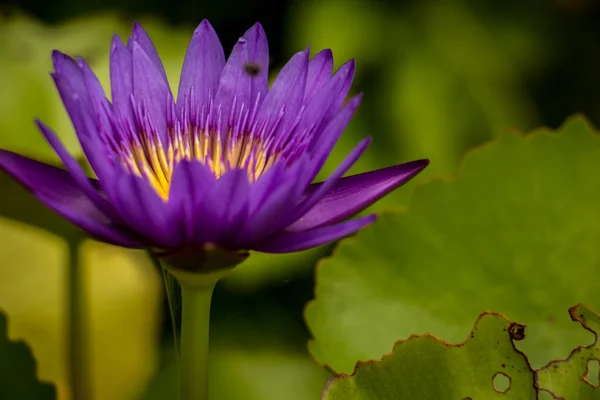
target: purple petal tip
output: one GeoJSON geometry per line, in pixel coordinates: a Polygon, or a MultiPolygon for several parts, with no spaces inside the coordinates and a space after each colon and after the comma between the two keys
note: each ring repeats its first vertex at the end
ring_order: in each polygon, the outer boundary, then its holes
{"type": "Polygon", "coordinates": [[[355,70],[356,68],[354,59],[351,59],[339,67],[338,71],[334,74],[341,74],[338,76],[343,77],[345,76],[345,81],[347,82],[351,82],[354,78],[355,70]]]}
{"type": "Polygon", "coordinates": [[[137,37],[137,35],[146,33],[144,29],[141,24],[137,21],[136,20],[133,24],[132,31],[134,37],[137,37]]]}
{"type": "Polygon", "coordinates": [[[256,32],[256,33],[264,35],[265,33],[263,26],[259,23],[261,22],[257,22],[248,30],[251,31],[256,32]]]}
{"type": "Polygon", "coordinates": [[[207,19],[203,19],[201,22],[194,31],[193,35],[195,36],[198,35],[203,34],[207,32],[214,32],[214,29],[212,25],[207,19]]]}
{"type": "Polygon", "coordinates": [[[407,163],[407,165],[413,164],[415,165],[415,169],[417,169],[420,171],[427,167],[430,163],[430,160],[428,159],[420,159],[418,160],[417,160],[407,163]]]}
{"type": "Polygon", "coordinates": [[[293,57],[299,56],[297,57],[302,57],[303,63],[307,65],[305,66],[308,66],[310,50],[307,46],[307,49],[304,50],[296,53],[293,57]]]}
{"type": "Polygon", "coordinates": [[[329,48],[325,48],[318,53],[316,54],[321,54],[321,56],[328,58],[333,58],[333,53],[331,49],[329,48]]]}
{"type": "Polygon", "coordinates": [[[403,171],[406,177],[405,180],[406,181],[413,178],[423,170],[429,165],[430,161],[429,159],[420,159],[400,164],[398,164],[387,168],[403,171]]]}
{"type": "Polygon", "coordinates": [[[63,68],[63,65],[65,62],[72,61],[71,57],[63,53],[58,50],[53,50],[52,53],[52,59],[54,68],[56,72],[61,73],[63,68]]]}
{"type": "Polygon", "coordinates": [[[352,71],[352,75],[353,74],[356,67],[356,63],[355,59],[351,59],[345,63],[341,66],[340,65],[340,70],[342,70],[342,68],[352,71]]]}
{"type": "Polygon", "coordinates": [[[363,92],[359,92],[346,103],[345,107],[348,107],[349,110],[352,110],[352,113],[355,113],[359,106],[362,100],[364,94],[363,92]]]}
{"type": "Polygon", "coordinates": [[[118,34],[114,34],[111,41],[111,53],[112,53],[117,50],[118,47],[124,46],[124,44],[118,34]]]}
{"type": "Polygon", "coordinates": [[[35,122],[38,128],[49,143],[52,143],[57,140],[56,136],[52,130],[45,124],[39,119],[36,119],[35,122]]]}
{"type": "Polygon", "coordinates": [[[147,32],[146,31],[138,21],[134,22],[131,35],[129,37],[128,44],[132,44],[132,42],[144,42],[146,41],[151,42],[151,40],[147,32]]]}
{"type": "Polygon", "coordinates": [[[266,34],[262,26],[259,22],[256,22],[253,26],[246,31],[242,38],[251,42],[260,42],[258,41],[263,40],[266,38],[266,34]]]}

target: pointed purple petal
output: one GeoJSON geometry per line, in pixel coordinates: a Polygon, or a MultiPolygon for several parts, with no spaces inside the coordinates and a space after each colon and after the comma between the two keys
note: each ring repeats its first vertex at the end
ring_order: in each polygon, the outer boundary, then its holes
{"type": "Polygon", "coordinates": [[[289,221],[290,224],[302,217],[320,201],[331,189],[340,178],[347,172],[363,153],[371,142],[371,138],[367,137],[360,142],[347,156],[343,161],[329,177],[315,191],[305,198],[305,200],[299,204],[292,215],[293,221],[289,221]]]}
{"type": "MultiPolygon", "coordinates": [[[[354,215],[413,178],[429,164],[429,160],[418,160],[403,164],[342,178],[336,182],[328,193],[306,214],[287,228],[288,231],[300,231],[312,229],[317,227],[342,221],[354,215]]],[[[323,183],[318,183],[310,186],[307,195],[309,196],[320,188],[323,183]]]]}
{"type": "Polygon", "coordinates": [[[76,61],[69,56],[57,50],[53,50],[52,56],[55,72],[53,76],[57,74],[65,78],[63,79],[68,82],[72,91],[80,97],[81,101],[86,107],[90,107],[89,100],[89,95],[86,87],[82,69],[76,61]]]}
{"type": "MultiPolygon", "coordinates": [[[[54,80],[60,95],[75,126],[78,114],[89,113],[91,118],[89,120],[95,130],[101,127],[107,127],[108,121],[106,112],[109,108],[109,103],[103,89],[95,75],[83,60],[79,59],[79,63],[68,56],[58,51],[54,51],[52,56],[56,72],[51,74],[54,80]],[[78,103],[75,107],[73,103],[78,103]]],[[[75,127],[80,140],[83,133],[88,130],[79,125],[75,127]]]]}
{"type": "Polygon", "coordinates": [[[212,188],[216,181],[214,176],[210,169],[204,164],[196,160],[182,160],[175,166],[171,183],[168,204],[173,223],[178,225],[181,233],[187,242],[191,242],[195,241],[197,236],[196,228],[198,216],[195,213],[196,208],[201,206],[204,197],[212,188]]]}
{"type": "Polygon", "coordinates": [[[157,51],[151,39],[147,33],[138,22],[135,22],[132,30],[132,34],[129,38],[128,45],[132,50],[132,43],[137,42],[147,55],[162,76],[164,81],[167,81],[167,76],[164,67],[157,51]]]}
{"type": "Polygon", "coordinates": [[[74,59],[67,55],[57,50],[53,50],[52,55],[52,59],[54,67],[56,73],[63,74],[67,76],[71,76],[79,82],[79,85],[74,84],[72,85],[78,89],[83,90],[85,87],[82,76],[82,72],[80,67],[74,59]]]}
{"type": "Polygon", "coordinates": [[[189,96],[192,88],[194,88],[194,96],[196,100],[197,106],[205,105],[209,105],[209,94],[213,99],[216,94],[219,83],[219,79],[225,64],[225,57],[223,49],[219,39],[211,24],[207,20],[203,20],[195,30],[186,52],[181,74],[177,103],[180,113],[184,105],[184,99],[189,96]]]}
{"type": "Polygon", "coordinates": [[[217,92],[215,98],[215,105],[220,108],[221,118],[221,123],[224,128],[234,124],[242,107],[247,111],[249,109],[251,100],[251,77],[245,70],[245,66],[248,62],[248,44],[245,38],[240,38],[237,42],[232,51],[222,72],[217,92]]]}
{"type": "Polygon", "coordinates": [[[301,109],[306,85],[306,81],[308,66],[308,51],[302,51],[294,55],[282,69],[273,83],[265,99],[262,103],[257,116],[257,121],[263,121],[267,119],[271,122],[267,129],[271,129],[275,123],[275,119],[280,112],[284,109],[284,113],[277,129],[280,132],[287,132],[292,123],[298,118],[298,114],[301,109]]]}
{"type": "Polygon", "coordinates": [[[331,77],[333,68],[333,55],[331,49],[324,49],[316,55],[309,62],[306,88],[304,96],[304,103],[306,104],[317,92],[331,77]]]}
{"type": "Polygon", "coordinates": [[[313,169],[309,176],[310,182],[314,179],[326,161],[335,145],[356,111],[362,99],[362,93],[351,98],[341,111],[337,113],[329,123],[323,130],[318,140],[315,139],[309,150],[313,158],[313,169]]]}
{"type": "Polygon", "coordinates": [[[250,213],[245,225],[236,236],[235,243],[236,247],[247,247],[253,243],[259,242],[281,229],[280,221],[284,218],[288,217],[291,211],[290,204],[297,204],[299,197],[295,170],[286,168],[283,162],[275,165],[262,176],[251,186],[250,213]]]}
{"type": "Polygon", "coordinates": [[[113,220],[119,221],[116,211],[112,205],[103,197],[98,192],[79,164],[68,152],[64,147],[54,132],[47,126],[37,119],[36,123],[39,128],[48,142],[57,154],[73,178],[74,182],[78,184],[81,189],[92,202],[105,214],[113,220]]]}
{"type": "Polygon", "coordinates": [[[348,93],[355,71],[355,62],[352,60],[341,66],[334,76],[326,83],[322,86],[307,104],[297,129],[300,133],[308,129],[311,131],[314,136],[312,140],[319,141],[324,124],[325,126],[337,112],[338,113],[348,93]]]}
{"type": "Polygon", "coordinates": [[[112,102],[115,108],[119,110],[123,114],[129,118],[133,118],[133,112],[131,102],[131,96],[133,93],[133,60],[131,52],[125,45],[117,35],[114,35],[111,46],[110,57],[110,75],[112,102]]]}
{"type": "Polygon", "coordinates": [[[78,101],[87,109],[94,113],[96,127],[108,123],[106,112],[109,106],[109,103],[105,93],[97,77],[84,60],[80,58],[76,61],[67,55],[55,50],[52,56],[55,69],[55,73],[51,74],[53,77],[60,76],[63,80],[67,82],[71,92],[75,93],[78,97],[78,101]]]}
{"type": "Polygon", "coordinates": [[[82,69],[85,85],[90,97],[91,104],[94,111],[94,115],[96,116],[97,130],[106,132],[108,135],[108,129],[110,129],[110,124],[107,112],[108,112],[112,109],[101,84],[97,77],[86,62],[82,59],[78,59],[79,64],[82,69]]]}
{"type": "Polygon", "coordinates": [[[258,72],[252,74],[251,85],[251,94],[252,104],[256,99],[260,95],[261,102],[264,99],[267,92],[268,86],[269,58],[269,50],[267,38],[265,31],[260,23],[255,23],[243,36],[247,41],[248,61],[255,67],[257,67],[258,72]]]}
{"type": "Polygon", "coordinates": [[[292,232],[286,233],[276,236],[262,244],[255,247],[254,250],[269,253],[285,253],[301,251],[335,241],[352,234],[370,224],[377,218],[374,214],[364,217],[344,222],[337,224],[300,232],[292,232]]]}
{"type": "Polygon", "coordinates": [[[139,44],[134,40],[132,44],[133,64],[133,91],[136,101],[144,104],[149,115],[165,148],[167,143],[166,138],[166,120],[168,101],[169,97],[172,96],[168,82],[154,64],[152,60],[139,44]]]}
{"type": "Polygon", "coordinates": [[[73,179],[68,172],[5,150],[0,150],[0,169],[5,171],[29,191],[45,205],[74,224],[100,239],[111,244],[128,247],[141,247],[140,242],[129,233],[115,226],[112,221],[95,206],[73,179]]]}
{"type": "Polygon", "coordinates": [[[92,117],[93,113],[88,96],[88,103],[74,90],[64,75],[54,73],[52,75],[62,100],[69,115],[78,137],[83,150],[95,173],[102,182],[109,182],[113,175],[114,171],[111,163],[106,154],[106,149],[99,136],[97,125],[92,117]]]}
{"type": "Polygon", "coordinates": [[[167,205],[145,179],[122,171],[117,179],[115,190],[116,194],[112,200],[124,221],[133,229],[148,240],[153,246],[161,248],[172,248],[183,244],[182,236],[176,225],[172,223],[167,205]]]}
{"type": "Polygon", "coordinates": [[[232,124],[235,123],[241,109],[248,111],[254,107],[258,94],[262,102],[267,91],[268,79],[268,65],[269,57],[266,36],[261,25],[257,23],[240,38],[233,49],[222,72],[215,102],[221,108],[223,124],[233,117],[232,124]],[[235,101],[235,109],[231,111],[235,101]]]}
{"type": "Polygon", "coordinates": [[[231,178],[231,185],[233,188],[231,194],[231,200],[228,204],[227,211],[223,223],[223,227],[221,231],[221,237],[218,242],[226,245],[230,245],[235,234],[243,228],[249,216],[250,183],[246,171],[242,169],[236,169],[227,173],[238,175],[231,178]]]}
{"type": "Polygon", "coordinates": [[[195,216],[197,227],[198,241],[205,242],[213,242],[222,245],[229,245],[224,240],[229,239],[237,229],[241,229],[245,221],[248,206],[249,184],[246,170],[235,169],[227,172],[216,181],[212,188],[206,195],[201,205],[198,206],[195,211],[195,216]]]}

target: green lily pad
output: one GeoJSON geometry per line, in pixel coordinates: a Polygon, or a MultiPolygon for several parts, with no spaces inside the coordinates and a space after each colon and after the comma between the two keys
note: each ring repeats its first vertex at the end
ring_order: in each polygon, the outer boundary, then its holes
{"type": "Polygon", "coordinates": [[[516,323],[499,314],[493,313],[482,313],[466,341],[457,345],[451,345],[431,335],[415,335],[404,341],[397,342],[391,354],[385,356],[379,361],[358,362],[352,375],[341,375],[331,378],[323,394],[323,400],[359,399],[363,400],[398,399],[442,400],[471,399],[535,399],[537,390],[534,385],[534,372],[529,365],[526,357],[514,347],[514,341],[524,339],[525,326],[516,323]]]}
{"type": "Polygon", "coordinates": [[[582,303],[568,310],[572,320],[580,323],[582,327],[595,335],[595,341],[590,346],[580,346],[573,350],[567,359],[554,361],[537,371],[537,386],[542,390],[552,394],[556,398],[587,400],[597,399],[600,395],[600,375],[598,368],[600,361],[600,346],[598,342],[598,334],[600,330],[600,315],[582,303]]]}
{"type": "Polygon", "coordinates": [[[57,398],[56,388],[52,384],[40,382],[37,377],[37,367],[36,362],[28,345],[21,341],[17,342],[8,339],[7,319],[4,313],[0,311],[0,397],[4,399],[20,399],[51,400],[57,398]]]}
{"type": "Polygon", "coordinates": [[[528,324],[529,340],[519,344],[534,366],[542,366],[552,359],[562,358],[586,338],[585,334],[559,318],[565,308],[581,301],[596,307],[600,306],[600,298],[595,279],[600,261],[600,206],[600,181],[596,178],[600,163],[600,138],[583,118],[577,117],[569,121],[556,132],[541,130],[528,135],[508,134],[468,154],[456,179],[435,181],[418,186],[409,210],[405,213],[385,214],[373,225],[341,243],[333,256],[317,267],[316,299],[307,306],[305,317],[315,339],[308,345],[314,357],[337,372],[350,373],[358,360],[377,359],[390,350],[391,344],[414,333],[430,333],[453,342],[461,340],[472,316],[486,310],[498,311],[528,324]]]}

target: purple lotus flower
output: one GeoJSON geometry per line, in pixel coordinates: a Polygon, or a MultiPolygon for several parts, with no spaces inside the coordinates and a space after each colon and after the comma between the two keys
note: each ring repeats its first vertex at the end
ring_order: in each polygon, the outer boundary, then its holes
{"type": "Polygon", "coordinates": [[[82,59],[75,60],[57,51],[53,55],[55,71],[52,76],[75,128],[85,154],[98,179],[90,179],[49,128],[38,120],[39,128],[64,163],[66,170],[56,168],[5,150],[0,150],[0,167],[11,175],[48,207],[99,239],[120,246],[151,249],[169,252],[212,245],[228,250],[255,250],[274,253],[298,251],[333,241],[357,231],[374,220],[374,216],[347,219],[413,177],[429,163],[425,159],[362,174],[342,178],[367,147],[370,139],[362,140],[325,182],[311,184],[360,103],[360,94],[345,103],[355,69],[354,61],[347,62],[332,75],[332,52],[326,49],[309,60],[308,50],[294,54],[268,89],[269,46],[263,28],[257,23],[238,40],[227,61],[218,37],[206,19],[194,32],[185,56],[177,98],[173,96],[161,61],[151,39],[137,23],[126,46],[116,35],[111,45],[110,66],[112,101],[108,100],[96,76],[82,59]]]}

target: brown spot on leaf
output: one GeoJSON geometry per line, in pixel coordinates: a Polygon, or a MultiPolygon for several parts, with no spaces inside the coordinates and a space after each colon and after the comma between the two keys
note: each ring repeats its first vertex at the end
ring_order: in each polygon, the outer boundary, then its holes
{"type": "Polygon", "coordinates": [[[508,331],[510,336],[512,340],[519,341],[523,340],[525,337],[525,325],[519,324],[515,322],[514,322],[509,326],[508,331]]]}

